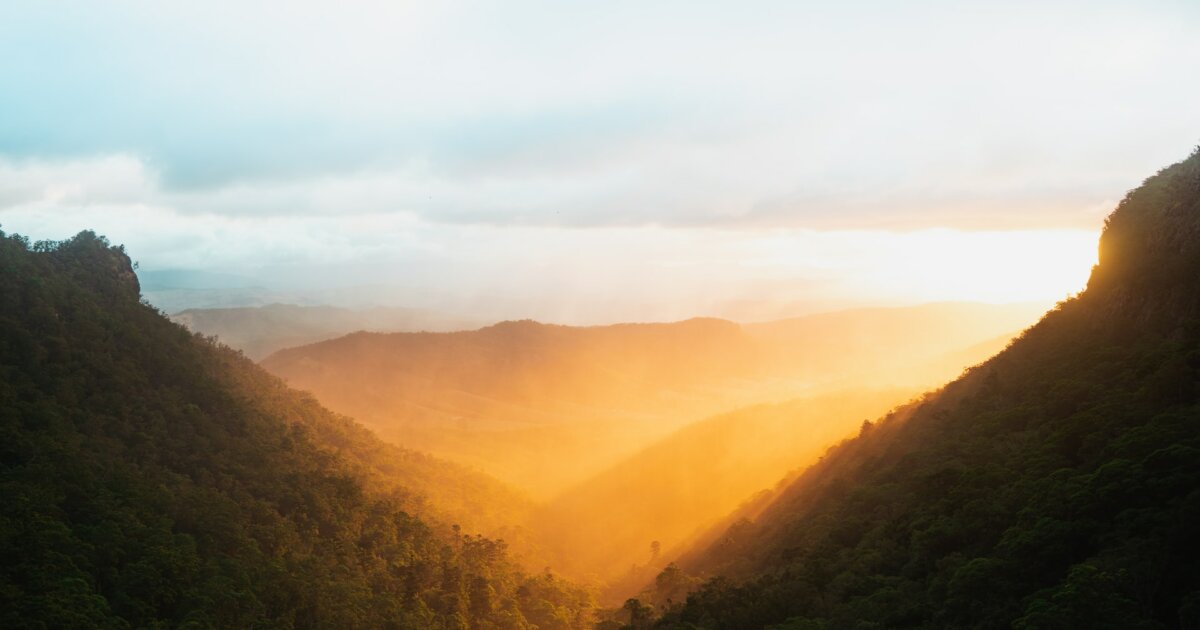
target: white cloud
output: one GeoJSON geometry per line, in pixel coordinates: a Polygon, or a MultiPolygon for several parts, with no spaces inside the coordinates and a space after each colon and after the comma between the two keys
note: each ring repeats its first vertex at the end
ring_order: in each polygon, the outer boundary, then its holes
{"type": "Polygon", "coordinates": [[[616,2],[588,5],[543,2],[150,4],[135,2],[94,5],[13,2],[0,9],[0,153],[14,158],[81,159],[110,154],[135,155],[152,166],[178,211],[279,214],[414,213],[428,221],[531,225],[732,225],[839,228],[1091,226],[1083,211],[1189,151],[1200,135],[1191,104],[1200,99],[1200,83],[1179,80],[1178,69],[1200,65],[1199,12],[1180,3],[1008,3],[1001,7],[946,2],[849,4],[765,2],[743,7],[720,3],[616,2]]]}
{"type": "Polygon", "coordinates": [[[316,293],[333,288],[361,287],[355,301],[439,307],[485,317],[526,317],[573,322],[682,318],[700,314],[731,315],[729,303],[758,301],[771,315],[870,303],[901,303],[954,299],[1006,301],[1053,300],[1081,287],[1095,256],[1095,229],[990,232],[926,229],[892,232],[874,230],[720,229],[713,227],[626,226],[579,228],[432,222],[415,213],[389,210],[390,205],[412,193],[400,175],[383,173],[255,186],[241,184],[218,190],[180,192],[160,187],[151,170],[126,157],[117,156],[86,161],[20,163],[0,162],[0,195],[16,200],[0,210],[0,225],[38,239],[61,239],[87,227],[123,244],[145,269],[184,268],[235,273],[269,286],[316,293]],[[354,212],[281,210],[293,201],[312,205],[349,204],[354,212]],[[181,211],[179,202],[196,206],[181,211]]]}
{"type": "Polygon", "coordinates": [[[492,2],[110,3],[16,2],[0,7],[0,224],[39,238],[60,238],[90,226],[125,244],[148,267],[191,267],[256,275],[272,283],[375,284],[468,295],[511,295],[521,308],[573,318],[591,307],[682,316],[752,296],[829,305],[874,299],[978,297],[989,283],[1009,297],[1060,297],[1057,289],[1009,287],[999,258],[1009,246],[1029,249],[1026,259],[1055,265],[1055,238],[1075,256],[1057,281],[1073,287],[1086,272],[1088,243],[1121,192],[1187,152],[1200,138],[1200,82],[1183,80],[1180,69],[1200,66],[1199,13],[1193,3],[898,3],[492,2]],[[951,253],[981,281],[947,276],[937,262],[912,255],[922,248],[951,253]],[[889,270],[929,279],[927,286],[901,283],[889,270]],[[963,235],[964,251],[938,235],[945,228],[963,235]]]}
{"type": "Polygon", "coordinates": [[[111,155],[98,158],[51,161],[41,160],[0,160],[0,211],[9,207],[32,204],[68,204],[129,203],[141,201],[156,193],[156,181],[143,162],[130,155],[111,155]]]}

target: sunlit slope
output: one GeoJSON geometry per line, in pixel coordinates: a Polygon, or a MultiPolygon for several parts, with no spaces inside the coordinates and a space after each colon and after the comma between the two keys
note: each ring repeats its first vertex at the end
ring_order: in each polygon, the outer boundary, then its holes
{"type": "Polygon", "coordinates": [[[681,544],[759,490],[772,486],[788,469],[813,460],[831,444],[858,430],[865,418],[876,417],[905,400],[914,392],[862,390],[771,405],[753,406],[696,422],[645,448],[585,482],[572,487],[535,512],[531,526],[552,553],[556,567],[579,578],[606,581],[619,577],[633,565],[651,563],[663,558],[650,558],[652,541],[664,552],[677,551],[681,544]]]}
{"type": "Polygon", "coordinates": [[[1084,293],[1058,307],[999,356],[901,414],[887,419],[833,450],[795,482],[753,523],[742,523],[681,563],[687,572],[733,577],[709,582],[666,616],[662,627],[757,628],[773,624],[791,628],[841,627],[1132,628],[1200,627],[1200,347],[1200,152],[1161,172],[1128,195],[1110,217],[1101,240],[1100,260],[1084,293]]]}
{"type": "Polygon", "coordinates": [[[0,236],[0,517],[0,628],[256,627],[343,628],[502,626],[587,627],[588,596],[560,579],[522,575],[508,558],[502,543],[464,534],[493,529],[522,516],[529,506],[518,494],[477,473],[384,443],[348,419],[333,414],[235,352],[197,338],[139,301],[139,287],[126,254],[88,231],[64,243],[30,245],[23,238],[0,236]]]}
{"type": "MultiPolygon", "coordinates": [[[[863,423],[907,402],[923,390],[995,355],[1009,343],[1013,335],[1005,335],[930,359],[918,352],[897,382],[906,387],[876,390],[867,386],[774,404],[750,406],[693,423],[659,440],[582,483],[569,487],[536,512],[529,526],[556,567],[577,578],[606,584],[605,592],[622,598],[655,574],[671,556],[752,495],[776,485],[784,475],[813,463],[830,445],[858,432],[863,423]],[[653,541],[661,551],[657,558],[650,558],[649,549],[653,541]]],[[[888,378],[845,379],[882,387],[888,378]]]]}
{"type": "MultiPolygon", "coordinates": [[[[909,368],[903,382],[915,383],[912,389],[864,389],[742,409],[697,423],[675,433],[594,478],[567,491],[544,510],[535,511],[535,524],[581,512],[588,515],[570,530],[569,540],[587,540],[582,555],[553,546],[546,551],[572,554],[555,562],[581,579],[603,581],[601,595],[606,605],[618,604],[654,580],[656,574],[685,550],[702,548],[725,535],[725,530],[743,519],[756,517],[784,488],[784,484],[818,459],[831,445],[859,433],[871,420],[894,408],[908,409],[910,400],[922,390],[912,379],[914,374],[936,375],[954,375],[997,354],[1011,342],[1012,335],[1004,335],[909,368]],[[646,539],[658,540],[662,551],[657,558],[646,559],[646,539]],[[605,508],[617,504],[632,506],[615,514],[605,508]],[[636,562],[614,563],[617,554],[622,560],[644,558],[636,562]]],[[[678,599],[682,592],[677,586],[668,595],[678,599]]],[[[553,544],[556,539],[542,535],[539,539],[553,544]]]]}
{"type": "Polygon", "coordinates": [[[1032,323],[1036,313],[1028,307],[941,304],[910,308],[852,311],[815,318],[813,332],[807,332],[805,319],[747,326],[709,318],[672,323],[579,327],[548,325],[529,321],[507,322],[475,331],[443,334],[359,334],[274,353],[261,364],[296,387],[313,392],[323,404],[364,421],[388,440],[470,463],[545,498],[585,479],[692,421],[745,405],[781,401],[826,391],[872,385],[887,387],[924,387],[957,374],[966,365],[945,355],[1032,323]],[[902,378],[880,378],[879,367],[905,365],[902,378]],[[837,321],[847,321],[847,331],[839,331],[837,321]]]}
{"type": "Polygon", "coordinates": [[[259,307],[217,308],[197,308],[184,310],[171,316],[173,320],[204,336],[215,336],[222,343],[243,351],[252,359],[258,360],[280,349],[318,342],[362,330],[388,332],[411,331],[444,331],[474,328],[480,323],[419,309],[395,308],[376,308],[357,310],[327,306],[302,306],[287,304],[271,304],[259,307]]]}
{"type": "Polygon", "coordinates": [[[274,354],[262,365],[339,410],[356,414],[393,441],[467,460],[543,494],[570,481],[639,446],[647,430],[657,430],[655,421],[667,417],[700,418],[711,403],[735,405],[750,387],[762,390],[757,381],[738,383],[729,375],[756,374],[759,350],[732,323],[715,320],[695,320],[672,325],[656,324],[585,328],[546,325],[533,322],[507,322],[472,332],[441,334],[356,335],[274,354]]]}

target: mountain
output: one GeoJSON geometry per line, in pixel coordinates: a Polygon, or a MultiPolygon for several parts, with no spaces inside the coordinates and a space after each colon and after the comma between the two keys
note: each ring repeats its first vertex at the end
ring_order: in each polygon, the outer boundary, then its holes
{"type": "Polygon", "coordinates": [[[744,408],[695,422],[650,445],[582,483],[568,489],[534,511],[531,525],[537,538],[543,541],[555,567],[570,576],[602,582],[617,581],[605,590],[624,596],[648,570],[651,579],[670,556],[752,494],[771,486],[791,468],[814,461],[830,445],[857,430],[865,418],[876,417],[908,399],[915,391],[857,391],[744,408]]]}
{"type": "MultiPolygon", "coordinates": [[[[659,576],[646,595],[667,610],[656,625],[669,628],[1200,628],[1200,377],[1200,149],[1189,158],[1156,174],[1125,198],[1108,219],[1100,243],[1100,259],[1084,292],[1060,304],[1004,351],[941,390],[864,428],[780,491],[760,513],[737,521],[712,543],[686,554],[659,576]],[[692,580],[713,576],[699,587],[692,580]]],[[[642,602],[630,601],[626,618],[636,627],[650,626],[650,612],[642,602]]]]}
{"type": "Polygon", "coordinates": [[[743,325],[719,319],[695,319],[672,323],[571,327],[526,321],[506,322],[473,331],[450,333],[353,334],[341,338],[278,352],[261,361],[264,367],[338,411],[358,418],[387,439],[476,466],[542,498],[552,497],[694,421],[743,406],[857,388],[884,389],[926,387],[956,375],[969,363],[946,362],[947,354],[1029,325],[1037,314],[1031,307],[945,304],[899,309],[875,309],[773,323],[743,325]]]}
{"type": "MultiPolygon", "coordinates": [[[[603,584],[603,598],[622,598],[663,568],[669,558],[705,535],[714,524],[749,497],[774,486],[782,476],[813,463],[831,445],[857,432],[863,423],[911,400],[929,384],[942,381],[1004,349],[1014,335],[1004,335],[929,360],[917,351],[901,380],[903,387],[887,388],[890,379],[882,374],[879,364],[862,369],[852,383],[857,389],[838,391],[778,403],[753,405],[694,422],[650,444],[585,481],[564,490],[532,512],[531,534],[542,543],[542,551],[557,569],[578,579],[603,584]],[[873,388],[857,385],[872,378],[873,388]]],[[[897,315],[922,330],[920,307],[889,314],[882,311],[851,311],[849,320],[861,326],[878,317],[859,317],[864,314],[897,315]]],[[[940,315],[973,310],[973,305],[952,305],[949,309],[932,308],[931,321],[938,321],[940,315]]],[[[853,373],[852,366],[842,365],[833,374],[853,373]]],[[[801,333],[803,325],[786,328],[801,333]]]]}
{"type": "Polygon", "coordinates": [[[377,307],[357,310],[327,306],[304,306],[276,303],[258,307],[185,309],[170,317],[190,330],[206,336],[215,336],[221,342],[246,353],[251,359],[258,360],[280,349],[312,343],[341,336],[352,332],[366,330],[388,332],[417,331],[448,331],[477,327],[479,322],[420,309],[377,307]]]}
{"type": "Polygon", "coordinates": [[[0,520],[0,626],[7,628],[249,627],[336,628],[585,627],[589,620],[590,595],[553,574],[525,575],[515,565],[502,541],[476,535],[522,519],[529,501],[484,475],[382,442],[348,418],[335,415],[232,350],[189,333],[140,301],[140,286],[125,252],[88,231],[64,242],[31,244],[23,237],[0,234],[0,520]]]}

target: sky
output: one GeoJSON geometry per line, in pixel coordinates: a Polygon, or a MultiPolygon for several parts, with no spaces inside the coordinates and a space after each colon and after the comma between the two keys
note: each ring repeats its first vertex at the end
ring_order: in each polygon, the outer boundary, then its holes
{"type": "Polygon", "coordinates": [[[710,313],[747,319],[850,306],[946,300],[1054,301],[1083,288],[1105,216],[1129,189],[1200,144],[1200,85],[1189,73],[1200,66],[1200,4],[1193,2],[433,2],[8,2],[0,4],[0,229],[57,240],[89,227],[126,246],[143,270],[192,270],[237,275],[248,283],[314,299],[414,305],[570,322],[669,319],[710,313]]]}

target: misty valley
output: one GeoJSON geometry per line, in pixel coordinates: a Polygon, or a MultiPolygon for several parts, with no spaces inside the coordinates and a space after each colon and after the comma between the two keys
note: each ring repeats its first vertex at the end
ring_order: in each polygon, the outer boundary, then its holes
{"type": "Polygon", "coordinates": [[[452,628],[1190,627],[1200,616],[1196,533],[1200,521],[1200,162],[1200,152],[1148,179],[1109,216],[1088,288],[1043,314],[1037,305],[948,304],[847,310],[751,324],[708,318],[580,327],[511,320],[464,331],[430,332],[410,313],[285,306],[185,311],[170,318],[144,300],[130,254],[89,230],[57,243],[7,233],[0,242],[0,340],[3,513],[0,554],[4,558],[0,613],[5,627],[393,627],[452,628]]]}
{"type": "Polygon", "coordinates": [[[975,2],[401,0],[202,2],[3,0],[0,4],[0,630],[1200,630],[1200,80],[1200,2],[1194,0],[975,2]]]}

